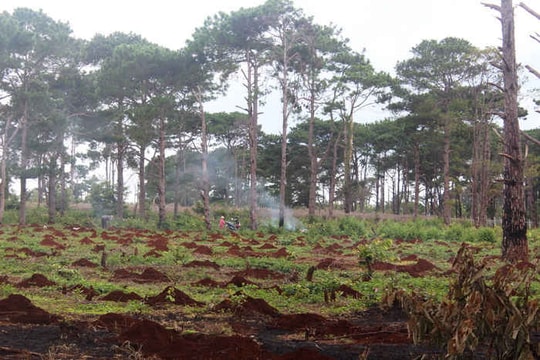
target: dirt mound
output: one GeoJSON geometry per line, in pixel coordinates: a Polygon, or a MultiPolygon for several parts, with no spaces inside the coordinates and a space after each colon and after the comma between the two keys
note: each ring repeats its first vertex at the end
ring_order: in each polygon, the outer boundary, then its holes
{"type": "Polygon", "coordinates": [[[280,315],[279,311],[273,307],[269,305],[266,301],[262,299],[258,299],[247,296],[238,302],[234,302],[228,299],[221,302],[216,305],[213,310],[216,311],[228,311],[232,312],[236,314],[247,315],[266,315],[272,317],[276,317],[280,315]]]}
{"type": "Polygon", "coordinates": [[[219,336],[200,334],[192,334],[180,335],[175,331],[167,329],[157,323],[147,320],[143,320],[135,323],[119,335],[118,339],[123,342],[128,341],[139,346],[144,353],[149,356],[155,355],[162,359],[206,359],[210,360],[215,359],[225,360],[252,359],[260,358],[261,350],[259,345],[253,340],[248,338],[237,336],[219,336]]]}
{"type": "Polygon", "coordinates": [[[46,236],[40,243],[40,245],[54,248],[57,250],[65,250],[66,246],[57,242],[50,237],[48,236],[46,236]]]}
{"type": "Polygon", "coordinates": [[[127,280],[133,281],[139,283],[165,282],[169,282],[170,280],[166,275],[159,271],[153,268],[149,267],[144,269],[142,273],[138,274],[125,269],[119,269],[115,271],[112,280],[118,281],[127,280]]]}
{"type": "Polygon", "coordinates": [[[82,238],[81,237],[80,244],[86,245],[90,245],[96,243],[92,240],[87,236],[86,236],[82,238]]]}
{"type": "Polygon", "coordinates": [[[19,249],[7,248],[5,250],[6,254],[5,257],[19,257],[18,254],[21,253],[29,257],[40,257],[47,256],[48,254],[44,252],[35,251],[28,248],[28,247],[24,247],[19,249]]]}
{"type": "Polygon", "coordinates": [[[6,299],[0,300],[0,318],[7,320],[13,323],[45,324],[50,324],[59,321],[59,317],[51,314],[33,305],[29,299],[21,295],[15,294],[11,294],[6,299]]]}
{"type": "Polygon", "coordinates": [[[83,267],[87,267],[94,268],[98,266],[98,265],[92,262],[87,259],[82,258],[72,263],[73,266],[83,267]]]}
{"type": "Polygon", "coordinates": [[[209,260],[194,260],[184,265],[184,267],[209,267],[219,271],[220,267],[217,263],[209,260]]]}
{"type": "Polygon", "coordinates": [[[127,329],[139,321],[129,316],[121,314],[111,313],[107,313],[109,314],[102,315],[95,321],[93,322],[93,326],[105,328],[111,331],[121,332],[127,329]]]}
{"type": "Polygon", "coordinates": [[[238,287],[242,287],[246,285],[253,285],[258,286],[258,284],[249,280],[244,277],[239,275],[235,275],[224,285],[225,287],[228,285],[234,285],[238,287]]]}
{"type": "Polygon", "coordinates": [[[123,302],[134,301],[138,301],[142,300],[142,297],[134,292],[126,293],[122,291],[118,290],[115,290],[100,298],[100,300],[107,301],[123,302]]]}
{"type": "Polygon", "coordinates": [[[156,237],[152,239],[150,239],[147,243],[147,245],[152,248],[159,251],[167,251],[169,250],[168,243],[168,239],[165,237],[156,237]]]}
{"type": "Polygon", "coordinates": [[[57,284],[56,283],[47,279],[44,275],[40,274],[34,274],[29,278],[24,280],[15,285],[20,288],[39,287],[53,286],[57,284]]]}
{"type": "Polygon", "coordinates": [[[213,253],[212,249],[208,246],[201,245],[197,247],[193,250],[194,255],[195,254],[208,255],[212,255],[213,253]]]}
{"type": "Polygon", "coordinates": [[[414,264],[395,264],[384,262],[376,262],[372,265],[372,269],[381,271],[392,270],[398,272],[405,272],[414,277],[420,277],[425,275],[431,271],[439,269],[433,264],[429,261],[424,259],[418,258],[414,264]]]}
{"type": "Polygon", "coordinates": [[[173,287],[166,287],[162,292],[155,296],[147,298],[146,303],[152,306],[160,304],[172,303],[177,305],[190,306],[204,306],[205,304],[201,302],[195,300],[183,292],[173,287]]]}
{"type": "Polygon", "coordinates": [[[73,286],[67,287],[63,286],[62,293],[64,294],[77,292],[82,294],[85,295],[85,299],[89,301],[91,301],[94,297],[99,295],[99,293],[92,287],[86,287],[82,285],[78,284],[73,286]]]}
{"type": "Polygon", "coordinates": [[[214,287],[219,287],[222,285],[216,281],[212,279],[207,277],[196,282],[194,282],[191,284],[195,286],[214,287]]]}
{"type": "Polygon", "coordinates": [[[250,268],[248,269],[236,272],[235,275],[239,276],[255,278],[260,279],[277,279],[275,280],[283,279],[287,276],[283,273],[271,270],[265,269],[254,268],[250,268]]]}

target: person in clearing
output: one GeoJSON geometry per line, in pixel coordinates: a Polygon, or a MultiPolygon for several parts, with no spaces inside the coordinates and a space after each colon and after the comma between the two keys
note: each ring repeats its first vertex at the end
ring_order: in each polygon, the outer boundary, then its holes
{"type": "Polygon", "coordinates": [[[224,216],[221,216],[220,219],[219,224],[219,228],[222,229],[224,228],[226,223],[225,224],[225,220],[224,216]]]}

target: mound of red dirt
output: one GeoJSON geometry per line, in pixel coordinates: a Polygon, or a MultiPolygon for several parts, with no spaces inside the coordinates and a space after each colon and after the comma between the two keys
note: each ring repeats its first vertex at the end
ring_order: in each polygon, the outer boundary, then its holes
{"type": "Polygon", "coordinates": [[[191,284],[195,286],[214,287],[219,287],[222,285],[216,281],[212,279],[207,277],[196,282],[194,282],[191,284]]]}
{"type": "Polygon", "coordinates": [[[84,295],[86,300],[91,301],[94,297],[99,295],[99,293],[92,287],[86,287],[82,285],[78,284],[73,286],[67,287],[63,287],[62,292],[64,294],[75,292],[78,292],[84,295]]]}
{"type": "Polygon", "coordinates": [[[88,267],[93,268],[98,266],[98,265],[92,262],[87,259],[82,258],[72,263],[73,266],[84,267],[88,267]]]}
{"type": "Polygon", "coordinates": [[[266,269],[254,268],[250,268],[248,269],[236,272],[235,275],[246,277],[250,277],[260,279],[277,279],[275,280],[283,279],[287,276],[283,273],[271,270],[266,269]]]}
{"type": "Polygon", "coordinates": [[[169,250],[168,245],[168,239],[165,237],[156,237],[154,238],[149,240],[147,243],[148,246],[154,248],[155,250],[162,251],[167,251],[169,250]]]}
{"type": "Polygon", "coordinates": [[[209,267],[219,271],[220,267],[217,263],[209,260],[195,260],[183,265],[186,267],[209,267]]]}
{"type": "Polygon", "coordinates": [[[111,331],[115,331],[120,332],[124,331],[139,321],[129,316],[123,314],[110,313],[102,315],[95,321],[93,322],[93,326],[105,328],[111,331]]]}
{"type": "Polygon", "coordinates": [[[375,270],[383,271],[388,270],[392,270],[398,272],[405,272],[414,277],[418,277],[423,276],[433,270],[437,270],[437,268],[434,264],[429,261],[424,259],[418,258],[414,264],[403,265],[401,264],[395,264],[384,262],[376,262],[371,266],[375,270]]]}
{"type": "Polygon", "coordinates": [[[212,249],[208,246],[201,245],[195,248],[194,247],[193,253],[197,254],[206,255],[212,255],[213,253],[212,249]]]}
{"type": "Polygon", "coordinates": [[[313,328],[320,325],[325,323],[328,320],[323,316],[318,314],[310,313],[301,313],[299,314],[289,314],[283,315],[277,318],[272,322],[272,326],[279,329],[290,330],[296,330],[300,329],[313,328]]]}
{"type": "Polygon", "coordinates": [[[15,323],[42,324],[50,324],[59,321],[59,317],[51,314],[42,309],[35,306],[24,296],[16,294],[11,294],[6,299],[0,300],[0,318],[15,323]]]}
{"type": "Polygon", "coordinates": [[[108,301],[125,302],[131,301],[133,300],[138,301],[142,300],[142,297],[134,292],[126,293],[122,291],[119,290],[115,290],[100,298],[100,300],[108,301]]]}
{"type": "Polygon", "coordinates": [[[37,287],[41,287],[52,286],[56,285],[56,283],[47,279],[44,275],[40,274],[34,274],[29,278],[24,280],[15,285],[20,288],[37,287]]]}
{"type": "Polygon", "coordinates": [[[266,315],[272,317],[276,317],[280,315],[279,311],[273,307],[269,305],[266,301],[262,299],[258,299],[247,296],[239,302],[232,302],[231,300],[227,299],[219,303],[214,307],[213,311],[228,311],[232,312],[236,314],[249,315],[266,315]]]}
{"type": "Polygon", "coordinates": [[[247,279],[242,276],[238,275],[236,275],[227,282],[224,286],[226,286],[230,284],[240,287],[247,285],[254,285],[258,286],[258,284],[247,279]]]}
{"type": "Polygon", "coordinates": [[[115,271],[112,279],[118,281],[124,280],[128,280],[133,281],[139,283],[164,282],[169,282],[170,280],[166,275],[159,271],[153,268],[149,267],[144,269],[142,273],[138,274],[125,269],[119,269],[115,271]]]}
{"type": "Polygon", "coordinates": [[[63,250],[67,247],[64,245],[59,243],[52,238],[48,236],[46,236],[40,243],[40,245],[45,246],[52,247],[58,250],[63,250]]]}
{"type": "Polygon", "coordinates": [[[204,306],[204,303],[197,301],[193,299],[185,293],[173,287],[169,287],[165,288],[162,292],[155,296],[147,298],[146,303],[152,306],[159,304],[174,303],[172,304],[187,306],[204,306]]]}
{"type": "Polygon", "coordinates": [[[176,331],[165,328],[159,324],[148,320],[143,320],[137,322],[121,333],[117,338],[121,341],[127,341],[140,347],[144,354],[157,356],[161,359],[184,359],[188,360],[203,359],[220,359],[225,360],[252,359],[256,359],[260,358],[261,351],[260,347],[253,339],[237,336],[219,336],[200,334],[190,334],[180,335],[176,331]]]}

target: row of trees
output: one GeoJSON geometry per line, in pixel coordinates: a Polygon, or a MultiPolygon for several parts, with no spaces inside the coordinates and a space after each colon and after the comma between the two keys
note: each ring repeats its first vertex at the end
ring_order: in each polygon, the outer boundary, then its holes
{"type": "MultiPolygon", "coordinates": [[[[159,226],[165,226],[167,200],[180,204],[201,199],[208,227],[211,223],[210,204],[213,198],[250,208],[250,228],[257,229],[257,207],[263,205],[267,193],[278,199],[280,227],[284,224],[286,206],[306,206],[313,216],[322,203],[331,217],[338,204],[347,213],[373,206],[378,210],[400,213],[440,215],[447,224],[452,216],[470,216],[478,226],[485,224],[500,200],[498,179],[503,175],[501,158],[496,155],[506,143],[495,136],[497,118],[506,119],[504,60],[496,49],[478,49],[464,39],[425,40],[412,49],[412,58],[398,62],[395,77],[376,71],[364,55],[351,49],[336,27],[318,25],[288,0],[269,0],[262,5],[208,18],[181,50],[174,51],[149,42],[135,34],[97,35],[89,41],[73,38],[69,26],[25,7],[0,15],[1,124],[0,221],[4,210],[8,180],[20,179],[19,223],[26,222],[27,179],[38,178],[39,199],[46,198],[50,222],[66,207],[68,195],[91,168],[104,167],[116,198],[115,216],[124,217],[125,168],[133,168],[138,176],[137,216],[144,218],[150,201],[158,206],[159,226]],[[245,89],[245,102],[238,113],[206,114],[205,103],[222,95],[233,77],[239,78],[245,89]],[[262,105],[269,92],[280,93],[282,134],[263,134],[258,123],[262,105]],[[363,110],[377,102],[395,112],[394,119],[363,119],[363,110]],[[195,179],[190,185],[190,159],[197,159],[195,179]]],[[[538,188],[536,175],[532,169],[528,180],[531,215],[535,213],[538,188]]]]}

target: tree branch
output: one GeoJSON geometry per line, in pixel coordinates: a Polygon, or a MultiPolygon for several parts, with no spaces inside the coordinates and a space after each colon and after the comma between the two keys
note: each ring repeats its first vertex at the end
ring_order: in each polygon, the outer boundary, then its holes
{"type": "Polygon", "coordinates": [[[540,72],[533,68],[529,65],[527,65],[524,67],[528,70],[538,78],[540,79],[540,72]]]}
{"type": "Polygon", "coordinates": [[[487,84],[496,88],[502,92],[504,92],[504,88],[501,86],[495,83],[489,82],[487,84]]]}
{"type": "Polygon", "coordinates": [[[514,157],[511,156],[511,155],[504,153],[499,153],[499,155],[508,159],[512,161],[516,160],[514,158],[514,157]]]}
{"type": "Polygon", "coordinates": [[[535,17],[540,20],[540,13],[539,13],[535,11],[531,8],[522,2],[520,2],[518,6],[522,7],[524,9],[528,12],[535,17]]]}
{"type": "Polygon", "coordinates": [[[540,140],[534,138],[526,133],[522,131],[520,131],[522,136],[528,140],[539,146],[540,146],[540,140]]]}
{"type": "Polygon", "coordinates": [[[489,8],[490,8],[499,12],[501,11],[501,7],[498,5],[487,3],[482,2],[482,6],[483,5],[489,8]]]}

